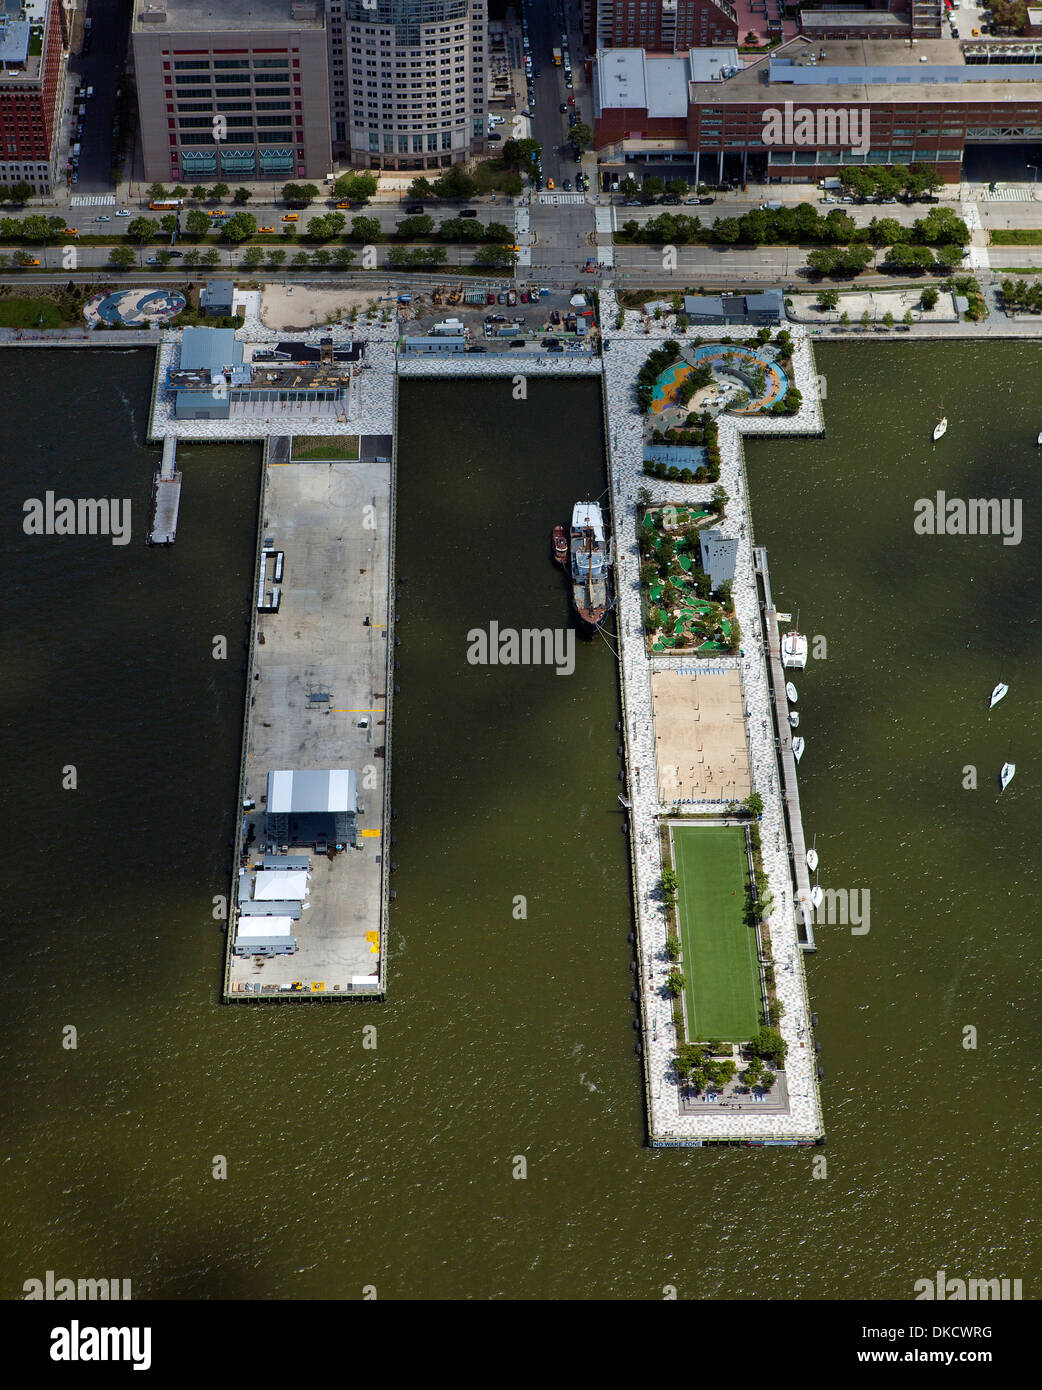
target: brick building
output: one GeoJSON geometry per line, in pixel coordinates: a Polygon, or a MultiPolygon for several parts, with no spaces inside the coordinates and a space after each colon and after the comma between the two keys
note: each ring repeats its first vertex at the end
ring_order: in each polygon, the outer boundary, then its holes
{"type": "Polygon", "coordinates": [[[0,182],[9,185],[20,182],[28,183],[36,194],[53,192],[61,113],[66,82],[68,28],[62,0],[46,0],[46,5],[35,5],[31,18],[22,19],[20,4],[0,0],[0,182]]]}
{"type": "Polygon", "coordinates": [[[630,169],[635,162],[692,164],[695,179],[709,184],[732,180],[797,184],[837,175],[847,166],[930,163],[947,182],[959,182],[966,146],[1025,146],[1042,144],[1042,43],[1035,41],[984,42],[926,41],[915,44],[883,40],[811,41],[798,37],[752,65],[735,69],[736,58],[723,49],[694,50],[685,56],[655,57],[638,49],[601,51],[594,62],[595,146],[601,163],[630,169]]]}

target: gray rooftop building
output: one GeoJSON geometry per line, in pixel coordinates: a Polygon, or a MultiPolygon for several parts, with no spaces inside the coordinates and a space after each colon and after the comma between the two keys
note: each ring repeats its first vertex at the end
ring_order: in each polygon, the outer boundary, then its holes
{"type": "Polygon", "coordinates": [[[200,293],[200,306],[207,315],[223,317],[230,317],[233,311],[234,293],[234,285],[232,281],[208,281],[200,293]]]}
{"type": "Polygon", "coordinates": [[[358,812],[356,772],[348,769],[310,771],[292,770],[269,771],[267,779],[266,830],[269,845],[354,845],[358,812]]]}
{"type": "Polygon", "coordinates": [[[717,589],[724,583],[734,579],[738,542],[737,538],[725,538],[717,528],[700,531],[699,542],[702,568],[709,577],[713,590],[717,589]]]}
{"type": "Polygon", "coordinates": [[[784,294],[779,290],[771,290],[751,295],[684,296],[684,312],[690,321],[697,323],[721,322],[727,324],[762,326],[775,324],[785,319],[784,294]]]}

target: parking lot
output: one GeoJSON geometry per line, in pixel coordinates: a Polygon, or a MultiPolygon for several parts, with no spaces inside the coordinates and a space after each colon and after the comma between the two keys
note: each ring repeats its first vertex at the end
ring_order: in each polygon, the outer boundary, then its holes
{"type": "Polygon", "coordinates": [[[467,350],[500,354],[523,349],[560,347],[563,352],[587,352],[597,337],[591,332],[580,336],[575,331],[565,327],[565,319],[590,306],[571,306],[572,290],[554,290],[545,295],[537,294],[526,301],[521,296],[529,291],[522,286],[517,293],[517,304],[509,305],[506,292],[489,290],[485,295],[495,294],[496,302],[479,304],[451,303],[433,304],[428,296],[414,296],[409,309],[410,317],[404,331],[411,335],[429,334],[435,326],[451,319],[460,320],[468,340],[467,350]]]}

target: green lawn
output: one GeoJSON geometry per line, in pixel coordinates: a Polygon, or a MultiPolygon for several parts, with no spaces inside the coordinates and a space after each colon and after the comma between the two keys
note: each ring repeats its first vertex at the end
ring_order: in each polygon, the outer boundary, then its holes
{"type": "Polygon", "coordinates": [[[51,299],[25,299],[6,296],[0,299],[0,327],[11,328],[45,328],[50,329],[61,327],[65,322],[57,305],[51,299]]]}
{"type": "Polygon", "coordinates": [[[747,872],[744,830],[739,827],[713,826],[674,826],[672,830],[675,865],[679,883],[677,906],[683,955],[689,1035],[692,1040],[744,1041],[754,1036],[760,1026],[760,993],[755,931],[743,921],[747,872]]]}
{"type": "Polygon", "coordinates": [[[359,456],[359,436],[341,435],[333,436],[294,436],[291,457],[293,462],[308,461],[357,461],[359,456]]]}

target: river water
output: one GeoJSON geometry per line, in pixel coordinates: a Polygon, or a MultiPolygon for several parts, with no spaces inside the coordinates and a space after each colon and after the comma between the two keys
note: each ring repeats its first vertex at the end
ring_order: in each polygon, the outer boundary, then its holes
{"type": "Polygon", "coordinates": [[[383,1005],[247,1008],[218,1005],[223,938],[210,906],[226,885],[239,743],[260,450],[242,445],[178,450],[186,481],[177,545],[161,552],[141,543],[156,449],[142,447],[153,359],[147,353],[5,353],[0,395],[7,422],[1,482],[7,603],[2,673],[6,803],[20,830],[7,869],[4,1162],[0,1168],[1,1292],[11,1298],[34,1275],[131,1278],[135,1297],[358,1297],[371,1284],[382,1298],[658,1298],[668,1283],[686,1297],[908,1297],[918,1277],[1011,1275],[1037,1297],[1037,928],[1032,909],[1039,727],[1038,556],[1031,538],[1039,501],[1031,348],[1001,345],[909,354],[902,348],[832,347],[818,358],[828,382],[828,440],[757,444],[748,450],[757,542],[768,544],[775,594],[829,650],[800,677],[804,825],[818,836],[822,885],[871,890],[869,933],[823,926],[808,971],[823,1049],[826,1150],[651,1151],[645,1148],[640,1073],[634,1050],[628,865],[619,807],[616,662],[606,642],[577,642],[575,670],[470,665],[465,654],[473,628],[567,626],[565,579],[549,560],[549,532],[579,497],[605,489],[599,386],[592,382],[531,383],[528,402],[514,402],[507,383],[403,383],[399,443],[400,694],[396,705],[390,999],[383,1005]],[[1025,542],[912,535],[911,503],[941,486],[951,495],[1023,497],[1025,542]],[[21,503],[51,487],[58,495],[132,498],[133,542],[23,536],[21,503]],[[989,720],[985,696],[1000,677],[1012,692],[989,720]],[[1000,802],[995,777],[1007,757],[1019,772],[1000,802]],[[942,447],[927,442],[940,406],[951,422],[942,447]],[[961,790],[964,765],[980,767],[980,790],[961,790]],[[228,637],[228,661],[211,658],[216,634],[228,637]],[[363,1026],[376,1023],[377,1049],[363,1049],[363,1026]]]}

